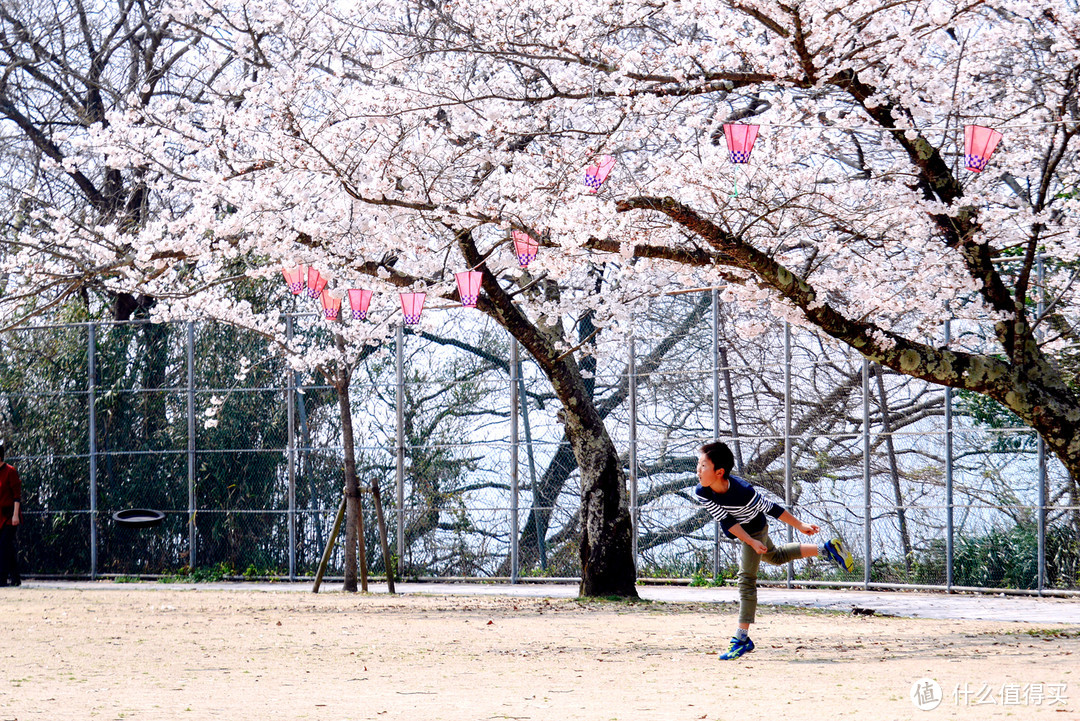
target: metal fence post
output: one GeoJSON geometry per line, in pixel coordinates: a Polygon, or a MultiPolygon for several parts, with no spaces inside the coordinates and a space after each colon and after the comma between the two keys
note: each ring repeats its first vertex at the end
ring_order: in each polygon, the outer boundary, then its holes
{"type": "MultiPolygon", "coordinates": [[[[946,576],[945,583],[947,592],[951,592],[953,584],[954,537],[953,463],[953,420],[952,416],[953,406],[953,395],[951,387],[945,387],[945,480],[946,502],[946,576]]],[[[951,339],[951,321],[946,320],[944,326],[944,344],[947,349],[951,339]]]]}
{"type": "Polygon", "coordinates": [[[396,330],[396,413],[396,500],[397,510],[396,525],[397,569],[399,576],[402,567],[405,547],[404,481],[404,459],[405,455],[404,422],[404,330],[400,323],[396,330]]]}
{"type": "MultiPolygon", "coordinates": [[[[1040,596],[1044,595],[1046,580],[1046,545],[1048,492],[1045,441],[1039,432],[1037,438],[1038,472],[1039,483],[1038,494],[1037,535],[1037,589],[1040,596]]],[[[1038,291],[1036,324],[1038,322],[1037,339],[1042,340],[1043,333],[1041,327],[1042,318],[1045,308],[1045,267],[1043,257],[1040,253],[1037,257],[1037,267],[1038,291]]]]}
{"type": "MultiPolygon", "coordinates": [[[[290,581],[296,581],[296,533],[297,529],[296,506],[296,441],[295,426],[296,404],[296,371],[289,368],[287,379],[287,453],[288,493],[289,577],[290,581]]],[[[291,345],[294,329],[294,319],[292,315],[286,315],[286,332],[287,340],[291,345]]]]}
{"type": "MultiPolygon", "coordinates": [[[[719,338],[719,291],[714,288],[711,292],[712,370],[712,418],[713,440],[718,440],[720,433],[719,419],[720,415],[719,404],[720,371],[719,338]]],[[[713,574],[714,579],[719,579],[720,573],[720,554],[722,538],[720,522],[714,521],[713,574]]]]}
{"type": "Polygon", "coordinates": [[[193,569],[197,566],[196,514],[195,475],[196,466],[195,453],[195,431],[196,427],[195,416],[194,367],[194,324],[191,320],[187,324],[187,407],[188,437],[187,448],[188,470],[187,476],[188,490],[188,537],[189,567],[193,569]]]}
{"type": "MultiPolygon", "coordinates": [[[[792,371],[791,328],[790,323],[784,322],[784,365],[785,369],[784,384],[784,470],[785,506],[790,508],[792,501],[792,480],[793,476],[792,461],[792,371]]],[[[786,584],[789,589],[793,586],[793,562],[789,562],[786,566],[786,584]]],[[[788,544],[793,542],[793,528],[788,525],[786,535],[788,544]]]]}
{"type": "Polygon", "coordinates": [[[97,523],[97,460],[96,419],[96,326],[92,321],[88,326],[87,357],[88,382],[89,440],[89,474],[90,518],[90,579],[96,579],[98,562],[97,555],[98,544],[97,523]]]}
{"type": "Polygon", "coordinates": [[[864,512],[863,516],[864,528],[864,589],[869,587],[871,572],[872,507],[871,500],[871,449],[869,419],[869,360],[863,356],[862,381],[863,426],[862,430],[863,450],[864,512]]]}
{"type": "Polygon", "coordinates": [[[519,571],[518,506],[519,502],[518,451],[518,415],[519,397],[518,375],[519,371],[518,344],[515,338],[511,337],[510,344],[510,435],[511,439],[510,452],[510,481],[511,485],[510,506],[511,560],[511,584],[518,583],[519,571]]]}
{"type": "Polygon", "coordinates": [[[637,384],[635,339],[631,335],[628,345],[628,362],[627,366],[628,378],[629,424],[629,478],[630,506],[632,530],[632,556],[636,570],[638,562],[638,545],[639,523],[638,494],[637,441],[637,384]]]}

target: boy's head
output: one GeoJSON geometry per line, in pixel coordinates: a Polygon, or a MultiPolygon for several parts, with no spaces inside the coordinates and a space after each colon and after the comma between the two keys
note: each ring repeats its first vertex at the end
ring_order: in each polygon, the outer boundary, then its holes
{"type": "Polygon", "coordinates": [[[700,449],[699,453],[710,461],[715,471],[723,470],[723,477],[728,478],[734,463],[734,457],[731,450],[726,443],[719,441],[714,441],[703,445],[700,449]]]}

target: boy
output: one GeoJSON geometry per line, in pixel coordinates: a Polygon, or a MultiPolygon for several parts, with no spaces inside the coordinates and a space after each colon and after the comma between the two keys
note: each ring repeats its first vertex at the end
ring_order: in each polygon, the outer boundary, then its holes
{"type": "Polygon", "coordinates": [[[697,467],[698,485],[695,489],[695,496],[719,523],[727,536],[743,542],[738,580],[740,610],[737,630],[727,650],[718,657],[723,660],[737,659],[755,648],[748,634],[750,624],[754,622],[757,604],[757,577],[761,558],[774,565],[782,565],[792,560],[823,555],[848,572],[854,571],[854,560],[838,538],[819,545],[791,543],[776,547],[769,537],[765,514],[776,518],[807,535],[818,534],[818,525],[807,524],[797,519],[781,506],[765,499],[746,481],[730,474],[734,461],[732,452],[724,442],[710,442],[700,448],[697,467]]]}
{"type": "Polygon", "coordinates": [[[4,462],[5,454],[5,442],[0,438],[0,586],[7,586],[10,577],[12,587],[21,585],[15,541],[16,530],[21,520],[21,481],[14,467],[4,462]]]}

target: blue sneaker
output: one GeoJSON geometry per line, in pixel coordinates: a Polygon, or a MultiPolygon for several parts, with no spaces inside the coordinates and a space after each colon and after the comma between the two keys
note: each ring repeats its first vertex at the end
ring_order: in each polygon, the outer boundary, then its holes
{"type": "Polygon", "coordinates": [[[754,650],[755,647],[753,641],[748,637],[742,640],[732,637],[729,649],[719,655],[719,660],[731,660],[736,659],[754,650]]]}
{"type": "Polygon", "coordinates": [[[841,540],[837,538],[824,543],[824,547],[827,557],[842,569],[848,572],[853,572],[855,567],[853,557],[845,547],[841,540]]]}

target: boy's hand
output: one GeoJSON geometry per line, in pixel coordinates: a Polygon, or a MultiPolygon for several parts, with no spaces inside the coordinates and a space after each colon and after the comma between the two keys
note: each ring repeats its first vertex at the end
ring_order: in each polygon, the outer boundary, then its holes
{"type": "Polygon", "coordinates": [[[751,538],[748,544],[756,553],[761,554],[765,554],[768,550],[766,545],[760,542],[755,539],[751,538]]]}
{"type": "Polygon", "coordinates": [[[799,529],[802,534],[809,535],[814,535],[818,533],[820,529],[817,525],[811,524],[803,523],[799,529]]]}

